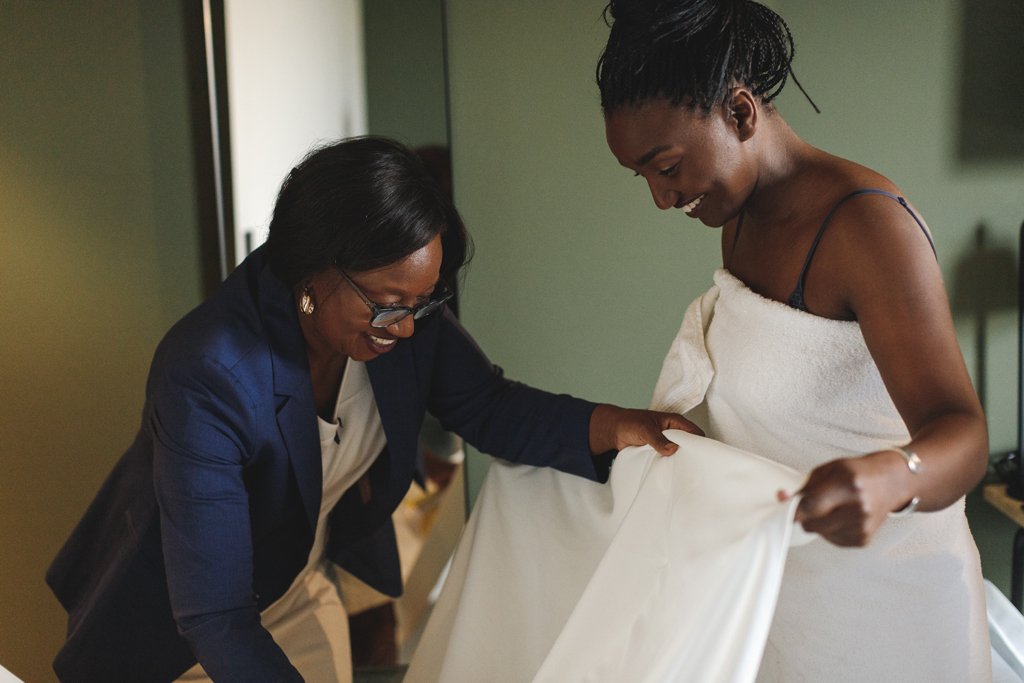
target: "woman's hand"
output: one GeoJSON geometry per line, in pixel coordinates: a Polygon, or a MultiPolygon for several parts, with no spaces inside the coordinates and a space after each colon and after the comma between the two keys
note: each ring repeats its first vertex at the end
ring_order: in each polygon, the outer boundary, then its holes
{"type": "Polygon", "coordinates": [[[795,494],[779,491],[778,499],[784,501],[795,495],[802,496],[794,520],[800,523],[806,531],[816,533],[837,546],[866,546],[889,514],[905,506],[912,498],[914,494],[907,495],[914,476],[909,470],[903,457],[894,451],[879,451],[862,456],[842,458],[825,463],[814,469],[803,487],[795,494]]]}
{"type": "Polygon", "coordinates": [[[662,432],[669,429],[677,429],[703,436],[703,431],[691,422],[678,414],[635,409],[626,409],[602,403],[591,414],[589,430],[590,448],[593,453],[601,453],[611,450],[619,450],[631,446],[650,445],[661,454],[667,456],[676,453],[678,445],[666,438],[662,432]]]}

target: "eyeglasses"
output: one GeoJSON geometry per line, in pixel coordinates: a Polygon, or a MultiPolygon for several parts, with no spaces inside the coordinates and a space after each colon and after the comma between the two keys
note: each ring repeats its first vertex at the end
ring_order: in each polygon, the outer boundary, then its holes
{"type": "Polygon", "coordinates": [[[339,269],[341,274],[373,314],[369,325],[375,328],[385,328],[400,322],[411,314],[416,321],[436,311],[446,302],[452,298],[453,292],[442,284],[442,290],[439,295],[416,307],[396,306],[383,306],[371,301],[348,275],[343,271],[339,269]]]}

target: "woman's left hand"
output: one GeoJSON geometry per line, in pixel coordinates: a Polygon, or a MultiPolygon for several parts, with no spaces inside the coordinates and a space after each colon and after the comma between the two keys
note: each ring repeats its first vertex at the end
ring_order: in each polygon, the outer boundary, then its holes
{"type": "Polygon", "coordinates": [[[892,451],[881,451],[857,457],[840,458],[823,464],[813,470],[804,486],[796,493],[778,492],[779,501],[784,501],[795,495],[802,495],[794,520],[800,523],[806,531],[819,534],[834,545],[851,547],[867,545],[891,511],[901,508],[912,497],[905,494],[907,469],[900,455],[892,451]]]}
{"type": "Polygon", "coordinates": [[[601,453],[611,450],[619,450],[631,446],[650,445],[662,455],[673,455],[679,446],[663,435],[664,430],[677,429],[703,436],[703,431],[684,417],[677,414],[635,409],[627,409],[602,403],[592,413],[590,424],[590,446],[593,453],[601,453]]]}

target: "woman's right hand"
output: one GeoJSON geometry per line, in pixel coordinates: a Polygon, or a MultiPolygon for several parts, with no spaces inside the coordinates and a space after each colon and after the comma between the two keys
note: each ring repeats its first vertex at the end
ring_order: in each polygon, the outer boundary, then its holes
{"type": "Polygon", "coordinates": [[[785,501],[795,495],[802,496],[794,520],[800,523],[806,531],[818,534],[835,545],[849,547],[866,546],[892,511],[901,509],[913,498],[913,494],[908,495],[908,489],[914,482],[903,457],[893,450],[884,450],[856,457],[841,458],[824,463],[813,470],[802,488],[794,493],[778,492],[779,501],[785,501]]]}

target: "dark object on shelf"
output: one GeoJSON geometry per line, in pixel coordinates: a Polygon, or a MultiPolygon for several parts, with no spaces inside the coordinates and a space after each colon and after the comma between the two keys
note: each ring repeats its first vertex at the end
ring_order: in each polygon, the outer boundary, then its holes
{"type": "Polygon", "coordinates": [[[1016,499],[1021,499],[1022,482],[1020,470],[1021,465],[1019,451],[1011,451],[1000,455],[992,464],[992,469],[994,472],[996,481],[1007,486],[1007,494],[1016,499]]]}

